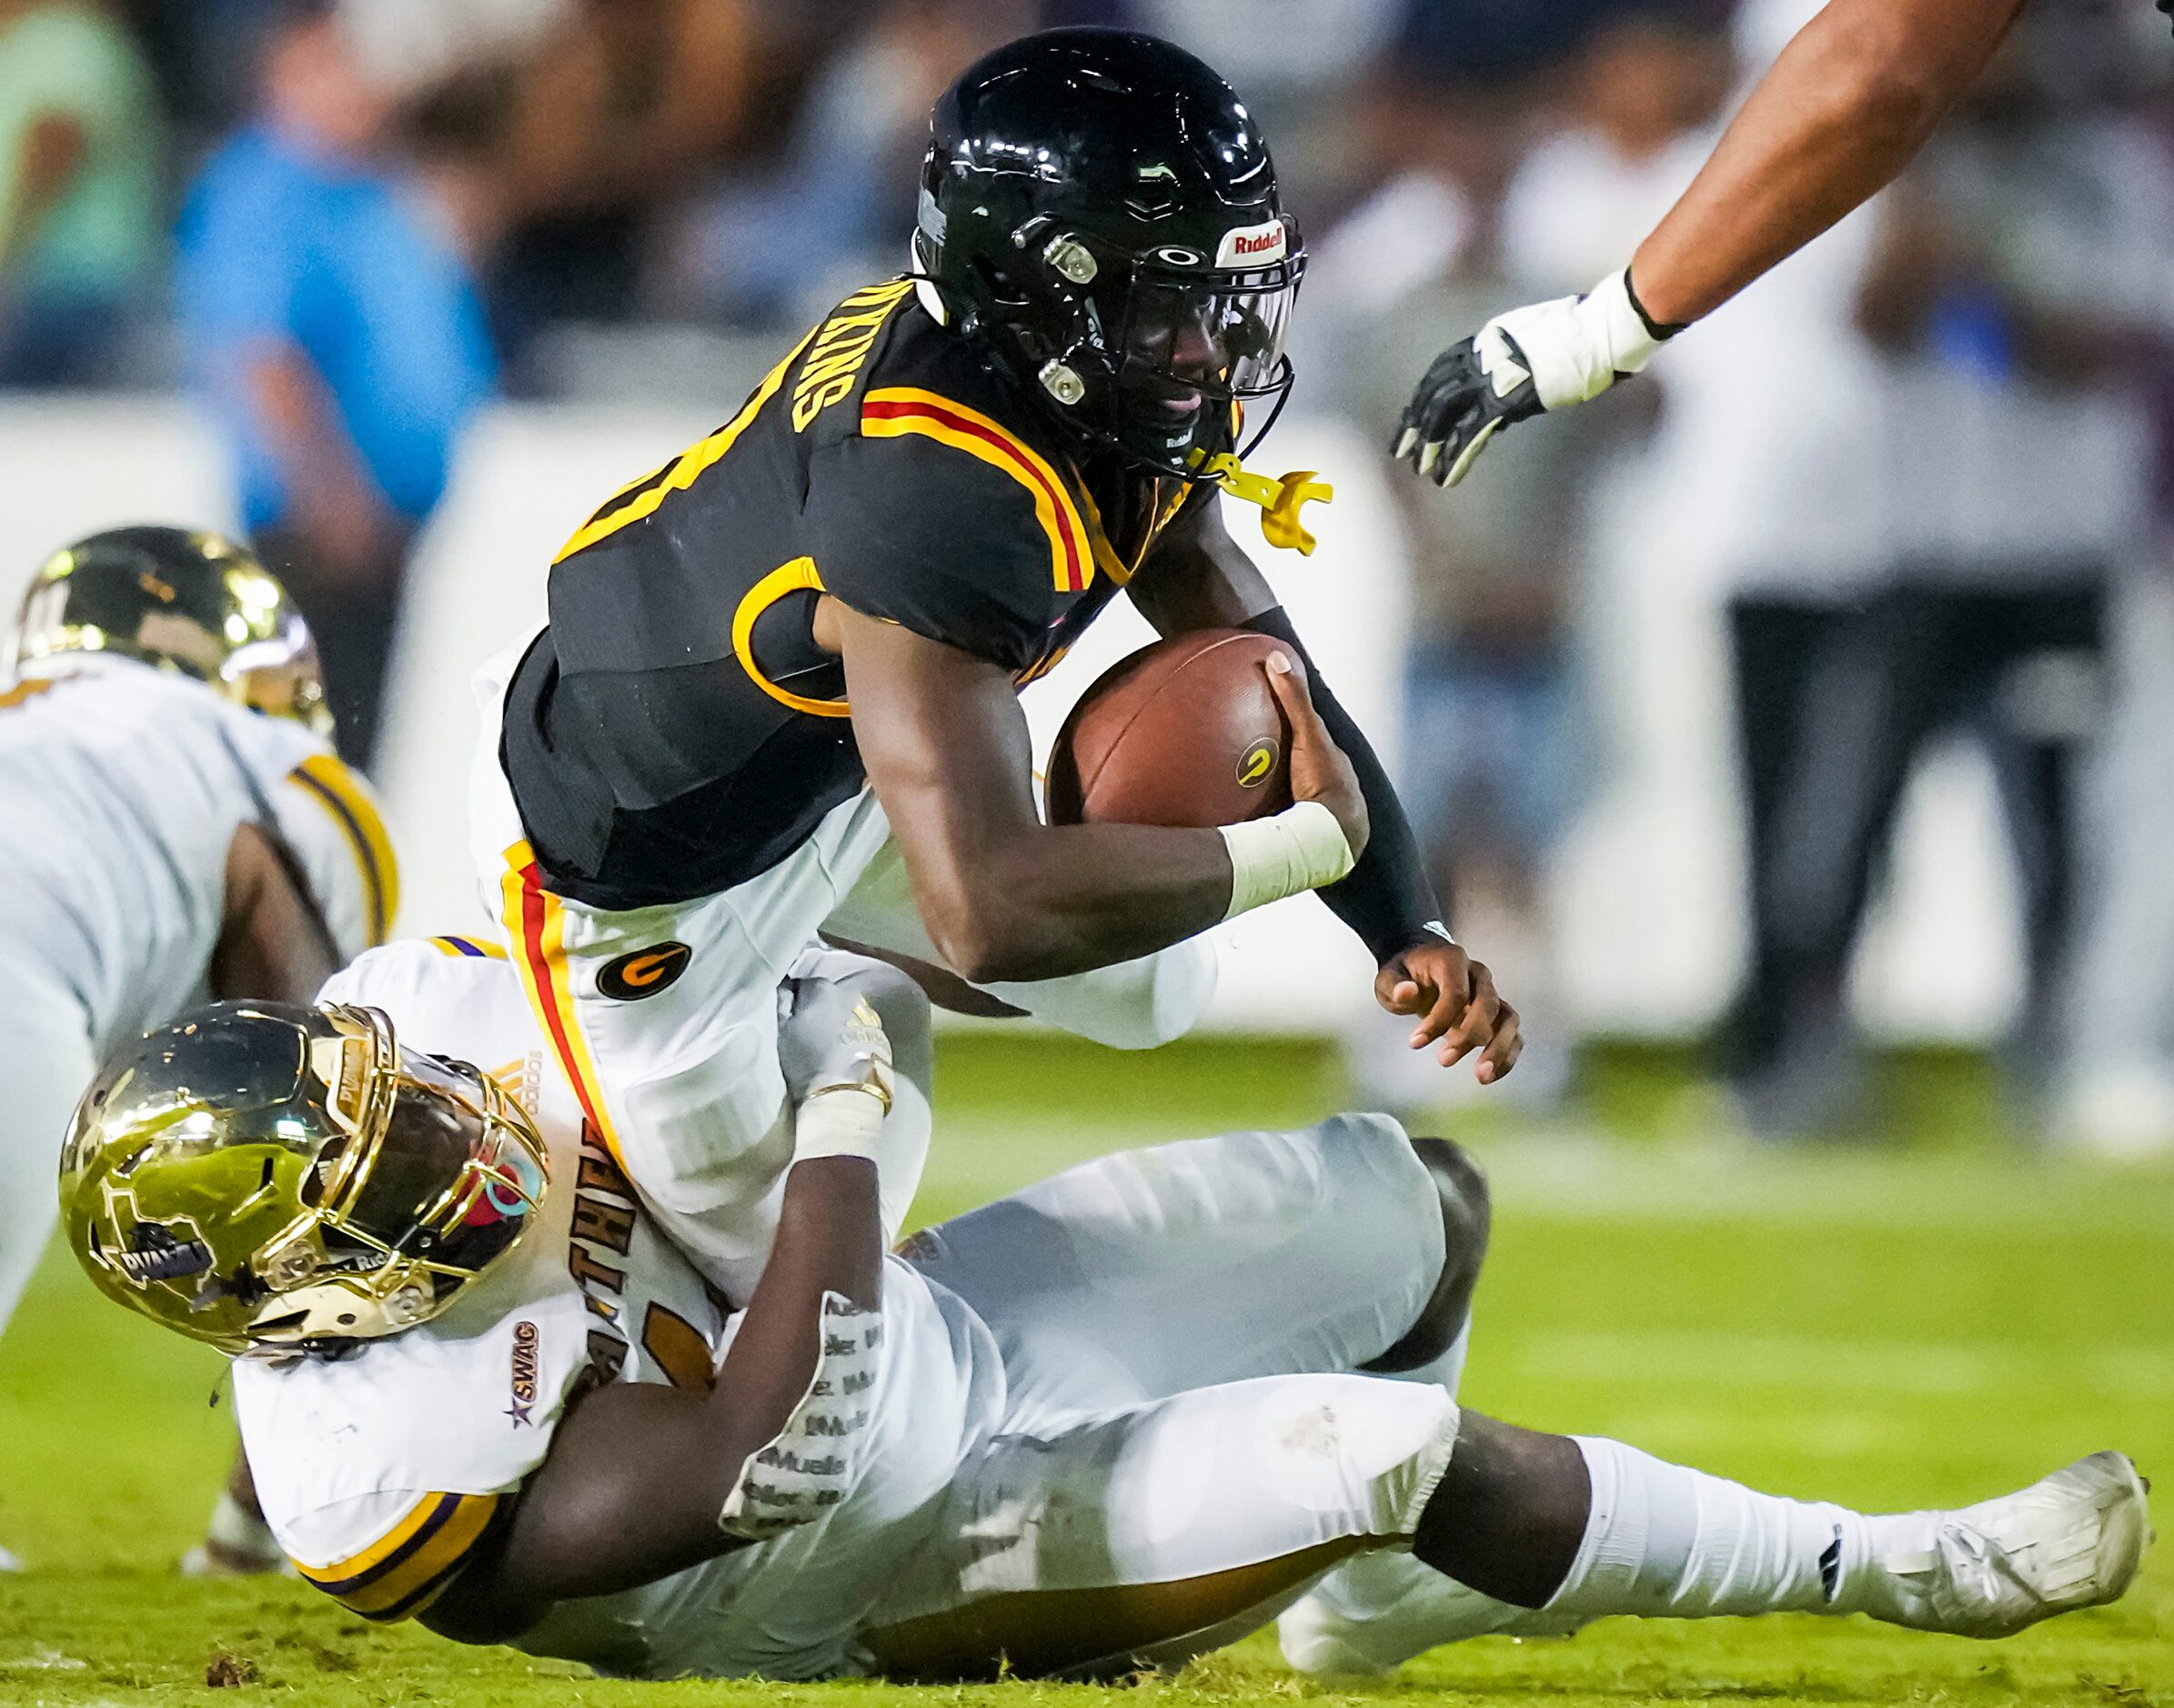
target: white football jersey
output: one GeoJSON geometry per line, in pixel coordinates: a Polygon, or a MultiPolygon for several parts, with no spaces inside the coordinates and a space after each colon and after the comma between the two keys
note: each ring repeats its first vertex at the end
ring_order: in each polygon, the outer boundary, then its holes
{"type": "Polygon", "coordinates": [[[269,819],[296,855],[344,958],[385,939],[397,900],[397,870],[389,841],[367,787],[304,726],[240,708],[192,679],[120,658],[82,657],[0,692],[0,955],[44,970],[47,985],[80,1003],[96,1054],[199,1000],[224,919],[226,854],[238,827],[269,819]]]}
{"type": "MultiPolygon", "coordinates": [[[[549,1180],[539,1218],[501,1263],[432,1321],[337,1361],[240,1359],[234,1365],[237,1413],[267,1522],[306,1578],[367,1618],[390,1622],[420,1612],[458,1572],[517,1488],[544,1460],[555,1428],[583,1374],[708,1390],[730,1334],[724,1303],[658,1231],[546,1051],[516,971],[495,945],[446,937],[396,944],[366,955],[326,987],[322,999],[382,1010],[405,1046],[480,1066],[529,1109],[546,1145],[549,1180]]],[[[518,1645],[619,1673],[748,1673],[813,1677],[845,1666],[853,1634],[921,1534],[911,1519],[929,1507],[1001,1403],[1001,1377],[990,1332],[957,1299],[894,1259],[886,1267],[883,1361],[872,1393],[863,1483],[850,1502],[824,1520],[626,1593],[564,1603],[518,1645]]]]}

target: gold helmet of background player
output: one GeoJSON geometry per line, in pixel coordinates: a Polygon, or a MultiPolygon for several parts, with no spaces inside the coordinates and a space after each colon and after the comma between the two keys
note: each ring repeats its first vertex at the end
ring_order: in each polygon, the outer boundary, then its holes
{"type": "Polygon", "coordinates": [[[10,675],[50,674],[50,660],[83,654],[117,654],[202,680],[236,703],[266,714],[295,719],[327,738],[333,730],[314,638],[286,589],[250,551],[218,534],[138,525],[95,534],[55,554],[34,577],[7,648],[10,675]]]}
{"type": "Polygon", "coordinates": [[[396,1333],[432,1318],[519,1241],[544,1198],[546,1152],[528,1116],[500,1086],[474,1068],[401,1049],[382,1013],[356,1006],[226,1002],[203,1006],[128,1044],[107,1063],[77,1108],[61,1158],[60,1198],[67,1241],[95,1284],[109,1297],[184,1334],[232,1351],[336,1351],[355,1341],[396,1333]]]}

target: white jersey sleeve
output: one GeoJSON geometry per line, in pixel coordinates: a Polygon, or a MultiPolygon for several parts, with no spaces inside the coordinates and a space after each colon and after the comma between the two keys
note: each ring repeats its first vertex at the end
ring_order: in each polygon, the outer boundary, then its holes
{"type": "Polygon", "coordinates": [[[237,1361],[235,1397],[260,1500],[276,1535],[306,1578],[367,1618],[388,1622],[414,1614],[455,1574],[488,1531],[501,1501],[543,1462],[554,1427],[589,1361],[587,1312],[577,1291],[568,1287],[542,1298],[463,1301],[444,1317],[337,1361],[237,1361]]]}
{"type": "Polygon", "coordinates": [[[398,856],[369,784],[318,740],[295,724],[245,714],[249,721],[232,729],[235,749],[248,768],[256,818],[270,814],[276,828],[297,859],[312,899],[323,915],[343,961],[387,941],[398,909],[398,856]]]}
{"type": "Polygon", "coordinates": [[[381,820],[365,788],[302,726],[236,707],[193,679],[120,658],[86,657],[0,693],[0,866],[10,880],[0,899],[0,940],[80,1007],[95,1054],[202,998],[225,919],[226,859],[239,828],[270,819],[290,846],[345,957],[381,937],[397,899],[397,877],[381,820]]]}

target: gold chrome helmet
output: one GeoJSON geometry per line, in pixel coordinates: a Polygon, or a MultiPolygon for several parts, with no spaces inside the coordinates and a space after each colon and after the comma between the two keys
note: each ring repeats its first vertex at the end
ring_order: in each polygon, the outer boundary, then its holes
{"type": "Polygon", "coordinates": [[[229,1351],[338,1351],[357,1341],[393,1334],[432,1318],[518,1242],[544,1198],[545,1150],[528,1116],[498,1085],[472,1067],[400,1048],[384,1014],[355,1006],[225,1002],[203,1006],[126,1045],[107,1063],[77,1108],[61,1159],[60,1197],[67,1240],[94,1282],[111,1298],[184,1334],[229,1351]]]}
{"type": "Polygon", "coordinates": [[[204,681],[231,701],[268,715],[293,718],[328,739],[333,730],[314,639],[287,591],[251,552],[217,534],[139,525],[99,533],[56,552],[32,580],[6,651],[9,676],[39,674],[45,660],[83,653],[115,653],[204,681]]]}

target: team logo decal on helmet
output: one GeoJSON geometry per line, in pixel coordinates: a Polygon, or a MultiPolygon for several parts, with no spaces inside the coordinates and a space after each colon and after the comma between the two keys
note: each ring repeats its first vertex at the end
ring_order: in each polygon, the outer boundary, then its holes
{"type": "Polygon", "coordinates": [[[101,1237],[91,1254],[136,1288],[146,1288],[156,1283],[173,1282],[206,1273],[213,1267],[214,1256],[193,1219],[180,1216],[164,1222],[141,1219],[133,1191],[104,1183],[106,1231],[110,1230],[111,1244],[101,1237]]]}

